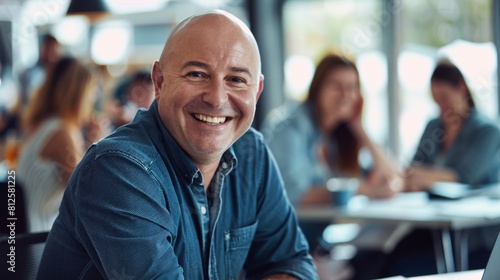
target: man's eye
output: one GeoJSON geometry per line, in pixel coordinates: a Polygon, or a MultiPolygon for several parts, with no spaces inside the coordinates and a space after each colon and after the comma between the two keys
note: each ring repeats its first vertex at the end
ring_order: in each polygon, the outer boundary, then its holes
{"type": "Polygon", "coordinates": [[[203,73],[199,72],[190,72],[185,76],[193,78],[200,78],[204,77],[203,73]]]}
{"type": "Polygon", "coordinates": [[[230,77],[229,80],[230,82],[237,83],[245,83],[245,80],[241,78],[237,77],[230,77]]]}

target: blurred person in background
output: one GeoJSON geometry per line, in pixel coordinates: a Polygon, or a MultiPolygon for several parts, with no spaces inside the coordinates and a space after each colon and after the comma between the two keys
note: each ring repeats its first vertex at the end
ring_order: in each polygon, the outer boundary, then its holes
{"type": "Polygon", "coordinates": [[[11,92],[6,93],[2,92],[2,94],[10,96],[11,100],[16,100],[13,106],[7,107],[0,103],[0,140],[5,141],[6,137],[10,135],[16,135],[16,137],[22,137],[21,124],[21,113],[29,99],[31,94],[41,85],[44,80],[47,69],[57,62],[61,56],[60,45],[56,38],[49,34],[45,34],[42,38],[42,40],[39,52],[39,58],[37,62],[34,66],[28,68],[19,75],[19,81],[15,82],[19,84],[19,93],[16,89],[10,88],[7,90],[16,90],[15,94],[11,92]]]}
{"type": "Polygon", "coordinates": [[[500,163],[499,153],[500,149],[500,132],[496,123],[486,117],[477,110],[471,93],[460,70],[453,64],[443,61],[436,66],[431,78],[431,90],[433,98],[440,110],[440,115],[428,123],[422,136],[410,167],[406,171],[404,185],[406,191],[418,191],[427,190],[437,181],[455,182],[479,186],[498,182],[500,163]]]}
{"type": "Polygon", "coordinates": [[[57,39],[53,35],[49,34],[46,34],[42,37],[39,54],[39,58],[37,62],[34,66],[30,67],[20,74],[20,98],[21,106],[23,106],[27,103],[29,99],[31,94],[42,84],[45,79],[45,76],[48,69],[61,58],[61,46],[57,39]]]}
{"type": "Polygon", "coordinates": [[[46,231],[50,229],[58,213],[58,209],[67,183],[75,167],[82,157],[86,148],[83,140],[82,129],[90,120],[96,92],[96,80],[91,69],[74,58],[64,57],[48,69],[46,78],[38,90],[33,93],[22,116],[22,126],[25,138],[18,163],[17,171],[17,177],[25,193],[30,232],[46,231]]]}
{"type": "MultiPolygon", "coordinates": [[[[440,116],[428,122],[420,141],[410,167],[404,172],[404,191],[427,191],[437,182],[455,182],[478,187],[498,183],[500,163],[500,131],[496,123],[486,117],[477,110],[470,90],[459,68],[447,61],[441,61],[437,65],[431,77],[431,90],[432,96],[440,110],[440,116]]],[[[428,230],[415,230],[401,240],[390,256],[381,277],[400,275],[407,276],[415,276],[437,273],[436,263],[433,248],[432,233],[428,230]]],[[[469,230],[469,269],[475,269],[484,268],[498,232],[499,226],[469,230]]]]}
{"type": "Polygon", "coordinates": [[[17,132],[19,127],[18,120],[19,109],[18,92],[17,87],[13,77],[11,67],[4,67],[0,57],[0,141],[5,139],[8,133],[12,131],[17,132]]]}
{"type": "MultiPolygon", "coordinates": [[[[18,119],[17,117],[19,109],[18,102],[11,100],[17,100],[17,91],[10,67],[5,67],[2,63],[5,59],[2,55],[0,50],[0,172],[1,172],[0,179],[1,182],[6,182],[8,174],[7,173],[8,169],[15,165],[15,159],[12,157],[16,155],[17,150],[16,145],[18,133],[18,119]]],[[[0,37],[0,44],[2,43],[0,37]]]]}
{"type": "Polygon", "coordinates": [[[348,177],[363,178],[363,183],[357,192],[373,197],[391,197],[397,191],[389,185],[393,180],[399,178],[398,170],[391,160],[368,136],[362,125],[363,98],[361,93],[358,70],[354,62],[345,57],[335,54],[327,54],[318,65],[309,89],[309,93],[304,103],[294,107],[288,106],[281,107],[270,113],[264,122],[262,130],[282,172],[289,197],[295,205],[330,204],[330,194],[324,183],[331,177],[348,177]],[[360,155],[363,151],[370,157],[364,165],[360,161],[360,155]]]}
{"type": "Polygon", "coordinates": [[[311,83],[308,96],[304,103],[294,107],[281,107],[270,113],[264,122],[262,130],[282,172],[289,197],[295,205],[308,205],[329,204],[331,196],[325,184],[330,177],[351,177],[364,179],[358,192],[371,197],[384,198],[393,196],[397,190],[390,185],[399,179],[398,169],[391,160],[376,144],[372,142],[363,127],[362,120],[363,97],[361,93],[358,70],[354,62],[345,57],[335,54],[327,54],[318,65],[311,83]],[[369,156],[367,160],[360,160],[360,152],[369,156]]]}
{"type": "MultiPolygon", "coordinates": [[[[361,183],[357,192],[372,198],[386,198],[394,196],[401,184],[400,172],[388,155],[372,142],[362,125],[362,117],[363,101],[358,70],[354,62],[347,57],[329,52],[318,64],[309,89],[309,93],[304,103],[292,108],[287,105],[272,111],[266,119],[261,130],[267,140],[281,170],[288,196],[295,206],[314,205],[330,205],[332,195],[326,187],[327,179],[334,177],[351,177],[360,179],[361,183]]],[[[321,251],[321,241],[322,233],[329,223],[309,222],[300,222],[301,226],[309,242],[312,251],[321,251]]]]}
{"type": "Polygon", "coordinates": [[[141,70],[139,70],[119,82],[112,97],[112,98],[107,107],[107,113],[112,123],[114,128],[116,128],[131,122],[139,108],[143,108],[148,109],[154,99],[154,91],[150,72],[141,70]]]}

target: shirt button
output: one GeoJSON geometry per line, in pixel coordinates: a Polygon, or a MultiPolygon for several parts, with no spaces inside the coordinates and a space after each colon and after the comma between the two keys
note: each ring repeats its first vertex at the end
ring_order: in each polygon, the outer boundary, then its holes
{"type": "Polygon", "coordinates": [[[228,168],[228,164],[225,162],[222,163],[222,168],[225,169],[227,169],[228,168]]]}
{"type": "Polygon", "coordinates": [[[196,178],[198,178],[199,174],[198,176],[198,173],[195,173],[193,177],[196,178]]]}
{"type": "Polygon", "coordinates": [[[207,211],[206,207],[205,206],[201,206],[200,210],[203,216],[204,215],[205,215],[207,211]]]}

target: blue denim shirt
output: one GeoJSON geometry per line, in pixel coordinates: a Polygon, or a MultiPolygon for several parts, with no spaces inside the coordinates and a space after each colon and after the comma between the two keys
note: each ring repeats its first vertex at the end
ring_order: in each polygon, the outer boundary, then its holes
{"type": "Polygon", "coordinates": [[[38,279],[234,279],[243,276],[249,279],[258,279],[273,273],[287,273],[302,279],[318,279],[308,250],[308,246],[298,226],[296,216],[284,192],[283,183],[275,162],[259,133],[250,128],[224,155],[207,193],[203,186],[201,173],[162,124],[155,101],[149,111],[140,111],[132,123],[120,128],[111,135],[92,146],[74,172],[67,187],[58,217],[49,235],[39,269],[38,279]]]}

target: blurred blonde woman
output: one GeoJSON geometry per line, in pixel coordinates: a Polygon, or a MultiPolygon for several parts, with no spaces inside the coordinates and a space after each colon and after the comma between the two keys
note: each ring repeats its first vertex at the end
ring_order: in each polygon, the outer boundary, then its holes
{"type": "Polygon", "coordinates": [[[18,167],[18,179],[24,190],[27,202],[28,228],[29,232],[48,231],[55,220],[65,187],[75,167],[82,157],[84,152],[84,141],[82,131],[82,127],[89,121],[96,96],[95,81],[91,70],[74,58],[64,57],[50,68],[42,85],[33,95],[22,117],[22,125],[26,140],[20,155],[18,167]]]}

